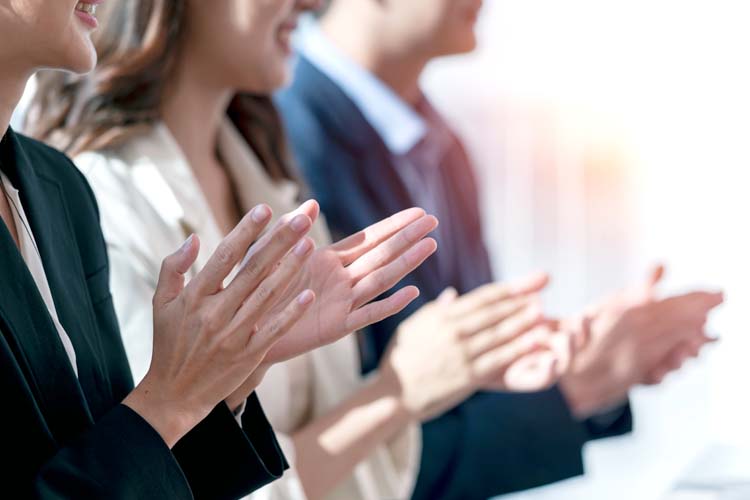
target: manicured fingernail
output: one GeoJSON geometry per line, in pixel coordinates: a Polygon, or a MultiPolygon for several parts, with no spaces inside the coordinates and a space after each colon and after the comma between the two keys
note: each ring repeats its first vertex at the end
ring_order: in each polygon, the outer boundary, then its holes
{"type": "Polygon", "coordinates": [[[307,305],[311,303],[313,301],[314,297],[314,293],[310,290],[306,290],[300,294],[297,299],[299,304],[302,305],[307,305]]]}
{"type": "Polygon", "coordinates": [[[271,212],[267,205],[259,205],[252,210],[251,216],[253,221],[257,223],[261,223],[267,220],[271,216],[271,212]]]}
{"type": "Polygon", "coordinates": [[[313,247],[312,242],[307,238],[305,238],[296,245],[293,251],[295,255],[299,257],[303,257],[311,251],[313,247]]]}
{"type": "Polygon", "coordinates": [[[293,218],[290,224],[291,229],[298,233],[303,233],[309,228],[310,224],[309,218],[304,215],[298,215],[293,218]]]}
{"type": "Polygon", "coordinates": [[[182,245],[179,250],[179,252],[183,254],[187,252],[190,248],[195,235],[191,234],[185,241],[182,245]]]}

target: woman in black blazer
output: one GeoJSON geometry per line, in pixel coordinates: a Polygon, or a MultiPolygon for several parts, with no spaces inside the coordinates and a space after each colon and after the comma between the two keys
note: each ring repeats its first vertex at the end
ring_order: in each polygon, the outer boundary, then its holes
{"type": "Polygon", "coordinates": [[[94,198],[86,182],[64,155],[8,129],[9,118],[30,74],[42,66],[78,72],[90,71],[96,59],[89,36],[96,25],[96,0],[0,0],[0,111],[2,192],[0,199],[0,438],[6,457],[1,473],[3,493],[16,498],[231,498],[241,496],[280,476],[286,464],[252,389],[260,381],[256,369],[265,354],[315,299],[310,290],[285,298],[268,313],[272,289],[284,289],[310,253],[289,250],[310,248],[305,235],[313,221],[302,213],[276,226],[269,237],[254,244],[254,256],[226,289],[220,285],[270,219],[270,210],[262,205],[250,213],[225,240],[198,277],[185,286],[182,275],[198,254],[199,242],[193,237],[164,261],[154,302],[155,343],[152,367],[146,379],[134,389],[117,326],[108,285],[108,265],[94,198]],[[247,398],[246,403],[230,409],[223,401],[247,398]]]}

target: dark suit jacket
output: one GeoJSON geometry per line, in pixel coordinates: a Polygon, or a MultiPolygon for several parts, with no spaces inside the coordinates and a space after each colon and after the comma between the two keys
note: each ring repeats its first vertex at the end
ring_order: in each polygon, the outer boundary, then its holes
{"type": "MultiPolygon", "coordinates": [[[[477,394],[450,412],[424,425],[422,463],[414,498],[483,498],[533,487],[582,474],[581,448],[588,439],[626,432],[630,429],[630,412],[626,409],[616,423],[602,430],[573,420],[558,389],[532,394],[477,394]]],[[[350,234],[413,204],[386,146],[353,102],[325,75],[302,57],[297,66],[293,85],[279,94],[277,98],[302,175],[308,182],[336,237],[350,234]]],[[[452,251],[460,260],[456,267],[462,270],[450,283],[439,282],[433,257],[400,284],[417,285],[421,291],[420,297],[402,313],[371,327],[362,343],[365,366],[371,352],[381,356],[398,324],[423,304],[436,298],[447,285],[455,286],[461,294],[493,280],[487,251],[483,242],[476,184],[468,157],[458,143],[451,157],[438,166],[450,190],[449,202],[453,211],[450,227],[459,233],[451,240],[459,245],[452,251]]]]}
{"type": "Polygon", "coordinates": [[[237,498],[279,477],[287,465],[255,395],[249,399],[242,429],[223,403],[170,451],[158,434],[137,414],[121,403],[133,386],[110,295],[108,263],[94,196],[74,165],[61,153],[8,130],[0,145],[0,166],[19,192],[44,265],[60,321],[70,337],[76,353],[79,378],[74,373],[43,300],[5,224],[0,223],[0,395],[0,440],[6,455],[1,473],[3,491],[17,498],[96,498],[119,499],[237,498]]]}

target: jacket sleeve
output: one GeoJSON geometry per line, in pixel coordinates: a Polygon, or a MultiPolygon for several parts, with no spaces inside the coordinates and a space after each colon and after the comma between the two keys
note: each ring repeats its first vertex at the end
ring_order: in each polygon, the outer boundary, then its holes
{"type": "Polygon", "coordinates": [[[239,498],[252,492],[281,477],[288,466],[274,433],[264,414],[256,395],[252,394],[248,400],[242,419],[242,428],[238,425],[234,416],[225,404],[221,404],[200,424],[174,447],[173,452],[187,478],[196,499],[230,499],[239,498]]]}
{"type": "Polygon", "coordinates": [[[155,430],[137,414],[124,405],[118,405],[93,427],[56,453],[41,469],[33,486],[35,497],[42,499],[87,498],[133,499],[142,498],[192,498],[190,488],[180,467],[167,446],[155,430]]]}
{"type": "Polygon", "coordinates": [[[60,450],[42,467],[33,484],[34,497],[42,499],[87,498],[129,499],[163,498],[232,499],[239,498],[280,477],[287,465],[257,401],[253,398],[248,404],[245,415],[247,422],[242,430],[237,424],[228,408],[224,404],[218,407],[170,451],[161,438],[150,425],[137,414],[124,405],[119,405],[88,431],[60,450]]]}
{"type": "MultiPolygon", "coordinates": [[[[246,403],[242,428],[223,402],[168,453],[195,498],[225,499],[241,497],[280,477],[288,466],[257,398],[253,394],[246,403]]],[[[138,213],[124,201],[122,191],[107,183],[107,165],[99,165],[101,176],[88,177],[94,190],[101,196],[102,206],[98,207],[91,192],[91,199],[100,218],[104,233],[112,238],[107,245],[111,260],[107,259],[103,241],[98,241],[106,263],[105,269],[112,271],[112,296],[104,294],[105,299],[95,301],[98,305],[96,312],[100,327],[112,331],[119,331],[113,304],[120,315],[123,328],[122,337],[136,380],[140,380],[150,364],[152,339],[151,303],[160,256],[134,250],[129,240],[116,228],[117,215],[138,213]],[[151,279],[148,271],[153,271],[151,279]]],[[[148,498],[179,498],[179,495],[159,494],[148,498]]],[[[101,294],[92,290],[92,298],[101,294]]],[[[117,347],[122,352],[122,344],[117,347]]]]}

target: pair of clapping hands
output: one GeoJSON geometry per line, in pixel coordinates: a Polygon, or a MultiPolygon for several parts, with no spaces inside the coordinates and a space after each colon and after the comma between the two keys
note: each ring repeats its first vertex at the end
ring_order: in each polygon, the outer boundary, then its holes
{"type": "MultiPolygon", "coordinates": [[[[154,340],[151,368],[143,380],[123,402],[149,422],[170,447],[223,402],[237,410],[261,381],[268,367],[335,341],[352,332],[397,314],[419,295],[416,287],[407,287],[382,300],[374,301],[435,252],[437,246],[427,235],[439,225],[437,219],[416,208],[403,211],[333,245],[318,249],[307,235],[320,212],[317,203],[311,200],[283,218],[263,235],[273,215],[265,204],[252,209],[223,241],[202,270],[186,285],[184,277],[198,256],[199,242],[195,236],[188,239],[181,249],[164,260],[153,302],[154,340]],[[228,286],[222,285],[240,263],[240,270],[228,286]]],[[[542,314],[538,294],[546,286],[547,277],[541,274],[513,284],[489,284],[461,297],[449,289],[437,300],[424,306],[401,324],[382,362],[379,376],[388,382],[402,409],[420,422],[455,405],[477,390],[537,391],[559,382],[574,411],[581,417],[625,397],[631,384],[644,382],[633,367],[602,375],[623,352],[632,357],[635,336],[626,331],[648,322],[649,314],[641,312],[654,298],[617,298],[580,323],[549,320],[542,314]],[[593,389],[588,379],[592,372],[610,382],[593,389]]],[[[699,294],[695,312],[686,319],[681,298],[675,299],[678,322],[659,322],[702,334],[705,316],[721,300],[712,294],[699,294]]],[[[669,369],[700,348],[705,339],[682,336],[678,344],[670,345],[659,362],[669,369]]],[[[661,373],[655,365],[648,374],[661,373]]]]}
{"type": "Polygon", "coordinates": [[[539,274],[508,284],[489,284],[459,297],[454,290],[448,289],[435,301],[426,305],[401,324],[381,364],[380,375],[390,380],[400,400],[417,420],[423,421],[438,415],[479,390],[523,392],[540,391],[557,383],[575,417],[583,419],[611,410],[624,403],[631,388],[641,384],[658,384],[669,372],[679,369],[688,358],[697,356],[702,347],[713,340],[706,335],[705,328],[709,313],[723,301],[722,293],[700,291],[663,298],[657,298],[656,288],[665,271],[658,266],[644,283],[615,294],[575,319],[557,320],[543,315],[539,295],[548,283],[547,275],[539,274]]]}
{"type": "Polygon", "coordinates": [[[154,333],[152,361],[147,375],[123,402],[149,422],[170,447],[202,420],[219,404],[225,402],[233,411],[239,407],[261,381],[267,367],[335,341],[348,334],[399,312],[419,295],[416,287],[407,287],[380,301],[370,302],[396,284],[436,250],[436,241],[426,237],[438,224],[435,218],[416,208],[401,212],[333,245],[318,249],[307,235],[319,214],[318,203],[310,201],[280,219],[272,229],[263,234],[272,217],[271,209],[263,204],[251,210],[222,242],[199,273],[186,284],[185,275],[197,259],[200,242],[192,235],[179,250],[164,260],[153,300],[154,333]],[[227,286],[222,285],[240,264],[239,271],[227,286]]]}

